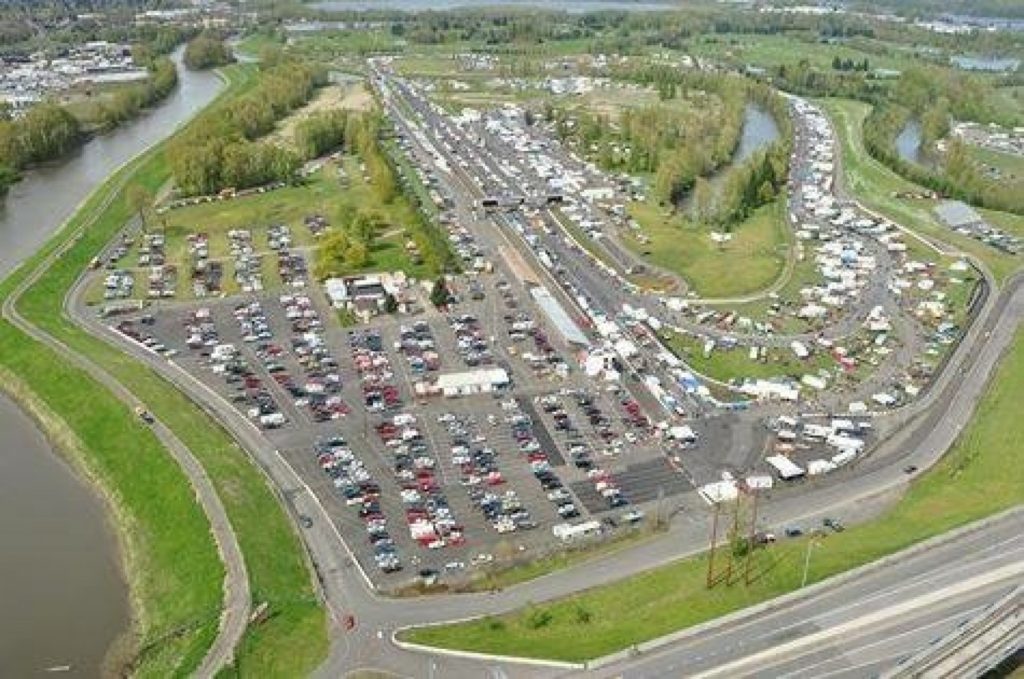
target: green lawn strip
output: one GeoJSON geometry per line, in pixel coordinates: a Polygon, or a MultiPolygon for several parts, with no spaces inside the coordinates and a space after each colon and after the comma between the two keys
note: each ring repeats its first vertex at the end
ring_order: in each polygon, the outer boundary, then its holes
{"type": "Polygon", "coordinates": [[[551,554],[526,558],[509,567],[486,571],[481,579],[473,583],[471,590],[490,590],[506,588],[590,560],[626,549],[651,538],[659,533],[659,529],[649,524],[636,529],[617,535],[612,539],[574,549],[561,549],[551,554]]]}
{"type": "MultiPolygon", "coordinates": [[[[84,333],[61,316],[61,305],[66,292],[94,254],[110,240],[130,214],[122,193],[77,242],[19,302],[19,310],[36,324],[108,370],[137,395],[191,449],[211,477],[226,508],[245,556],[255,602],[269,601],[271,620],[248,631],[239,652],[238,662],[260,676],[297,676],[312,670],[326,652],[326,629],[323,611],[314,598],[314,592],[298,538],[260,472],[246,458],[242,450],[194,404],[150,370],[104,343],[84,333]],[[303,635],[302,644],[294,644],[297,632],[303,635]]],[[[134,180],[152,190],[166,182],[168,172],[162,154],[155,150],[133,166],[134,180]]],[[[138,428],[137,419],[122,406],[120,415],[111,414],[103,420],[110,429],[132,431],[138,428]]],[[[162,493],[183,492],[193,497],[183,478],[176,489],[172,484],[150,488],[150,501],[155,507],[163,504],[162,493]]],[[[193,583],[196,587],[213,583],[215,619],[221,604],[222,574],[193,583]]],[[[84,219],[112,185],[106,185],[72,220],[84,219]]],[[[186,673],[202,660],[204,646],[186,656],[191,665],[179,669],[186,673]]],[[[212,546],[206,524],[197,543],[212,546]]],[[[141,523],[139,531],[156,537],[163,533],[141,523]]],[[[176,557],[165,566],[172,569],[188,566],[176,557]]],[[[84,393],[107,394],[97,384],[84,393]]],[[[139,605],[163,609],[161,603],[146,601],[139,605]]],[[[174,598],[188,601],[190,593],[181,591],[174,598]]],[[[161,655],[165,644],[158,644],[152,653],[161,655]]],[[[165,674],[163,669],[155,666],[153,674],[165,674]]],[[[10,279],[2,290],[9,293],[10,279]]]]}
{"type": "MultiPolygon", "coordinates": [[[[706,557],[685,559],[611,585],[591,589],[568,598],[532,606],[507,614],[446,626],[417,628],[403,633],[402,639],[446,648],[570,661],[585,661],[714,618],[799,588],[807,540],[786,540],[757,554],[754,571],[758,579],[749,586],[738,583],[709,590],[705,588],[706,557]]],[[[808,582],[818,581],[1015,505],[1024,501],[1024,448],[1018,444],[1024,433],[1024,422],[1020,419],[1018,394],[1024,389],[1024,332],[1019,332],[993,383],[966,432],[938,464],[912,484],[906,496],[882,518],[827,537],[812,549],[808,582]]]]}
{"type": "Polygon", "coordinates": [[[770,287],[782,274],[786,260],[785,248],[789,240],[782,201],[759,208],[747,219],[733,228],[732,240],[720,246],[711,241],[709,228],[697,226],[680,216],[666,217],[662,209],[650,201],[631,204],[630,211],[650,241],[646,245],[627,235],[622,241],[630,248],[642,254],[654,265],[679,274],[688,282],[696,293],[704,297],[730,297],[754,294],[770,287]]]}
{"type": "Polygon", "coordinates": [[[894,192],[923,192],[922,188],[906,180],[871,157],[862,146],[862,124],[871,107],[861,102],[839,99],[825,99],[819,101],[834,124],[841,145],[844,178],[849,191],[866,206],[880,213],[894,222],[922,234],[954,245],[960,249],[972,254],[988,266],[999,283],[1021,265],[1021,258],[1005,254],[970,237],[955,232],[939,223],[933,211],[936,201],[925,199],[895,197],[894,192]]]}

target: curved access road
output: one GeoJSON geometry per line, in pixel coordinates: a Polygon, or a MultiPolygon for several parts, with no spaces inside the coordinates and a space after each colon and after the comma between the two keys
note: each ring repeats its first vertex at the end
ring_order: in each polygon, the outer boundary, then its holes
{"type": "MultiPolygon", "coordinates": [[[[151,427],[154,433],[185,474],[194,490],[198,502],[209,520],[212,534],[225,567],[224,600],[218,633],[196,672],[200,677],[212,677],[233,661],[235,650],[247,626],[250,613],[251,594],[244,558],[222,502],[205,470],[187,447],[162,422],[154,421],[151,427]]],[[[17,309],[18,300],[33,285],[41,279],[53,264],[73,246],[82,232],[94,223],[123,188],[127,180],[127,175],[95,208],[76,230],[66,234],[63,243],[49,254],[27,275],[3,302],[1,316],[27,335],[55,351],[70,364],[76,366],[106,388],[130,409],[147,408],[145,404],[98,364],[76,352],[23,317],[17,309]]]]}

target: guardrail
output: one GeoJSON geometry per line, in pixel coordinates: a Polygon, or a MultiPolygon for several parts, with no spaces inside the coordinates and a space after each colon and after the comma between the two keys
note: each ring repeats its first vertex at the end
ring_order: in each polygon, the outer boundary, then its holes
{"type": "Polygon", "coordinates": [[[881,675],[882,679],[914,679],[928,677],[978,677],[1000,664],[1003,660],[1017,651],[1024,642],[1024,585],[1019,585],[1010,593],[992,605],[982,613],[919,653],[908,658],[891,670],[881,675]]]}

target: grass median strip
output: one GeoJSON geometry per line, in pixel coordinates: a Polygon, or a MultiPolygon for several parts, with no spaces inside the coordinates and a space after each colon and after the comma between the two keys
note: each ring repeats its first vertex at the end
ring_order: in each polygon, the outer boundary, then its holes
{"type": "MultiPolygon", "coordinates": [[[[749,587],[739,583],[710,590],[705,588],[706,561],[704,556],[683,560],[613,584],[548,603],[531,605],[511,613],[452,625],[411,629],[402,635],[404,640],[446,648],[577,662],[596,658],[686,627],[692,626],[799,588],[806,540],[787,541],[757,552],[753,567],[756,579],[749,587]]],[[[884,517],[820,540],[811,559],[808,582],[817,581],[876,559],[1024,501],[1024,449],[1018,443],[1024,435],[1017,396],[1024,388],[1024,332],[1019,332],[968,429],[938,465],[913,483],[906,496],[884,517]]]]}
{"type": "MultiPolygon", "coordinates": [[[[37,262],[84,222],[89,227],[19,301],[18,310],[31,322],[110,372],[137,396],[190,448],[209,474],[227,510],[245,557],[255,603],[268,602],[270,618],[247,632],[230,675],[242,668],[251,676],[300,676],[311,671],[327,652],[325,614],[317,600],[299,539],[266,481],[230,436],[190,401],[150,369],[76,327],[62,315],[63,300],[80,273],[132,214],[118,180],[126,174],[154,193],[170,176],[159,148],[111,177],[72,219],[71,223],[32,260],[37,262]],[[117,193],[109,205],[104,205],[111,190],[117,193]]],[[[124,506],[129,536],[138,540],[141,551],[134,560],[146,566],[133,583],[133,597],[143,623],[141,675],[185,675],[198,665],[216,632],[222,597],[223,572],[205,520],[183,475],[135,416],[99,385],[5,323],[0,328],[0,362],[21,377],[78,435],[88,452],[90,466],[107,472],[108,489],[116,498],[125,495],[138,503],[124,506]],[[188,508],[173,504],[178,496],[187,500],[188,508]],[[198,619],[207,625],[194,634],[198,619]],[[197,521],[187,521],[191,511],[197,521]]],[[[244,66],[228,68],[229,84],[222,100],[249,88],[253,70],[244,66]]],[[[0,289],[8,295],[26,266],[0,289]]]]}

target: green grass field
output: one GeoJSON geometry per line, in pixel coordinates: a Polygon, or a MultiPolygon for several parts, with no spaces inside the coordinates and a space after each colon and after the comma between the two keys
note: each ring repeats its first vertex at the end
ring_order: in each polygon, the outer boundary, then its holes
{"type": "Polygon", "coordinates": [[[738,304],[711,305],[716,309],[735,312],[741,317],[746,317],[756,321],[764,322],[771,321],[778,332],[790,334],[803,333],[816,326],[806,320],[796,318],[794,314],[801,304],[800,290],[809,286],[821,284],[824,280],[817,268],[811,247],[804,245],[804,259],[795,261],[786,281],[777,289],[775,298],[766,296],[759,299],[738,304]],[[777,302],[781,307],[778,313],[772,313],[771,306],[777,302]]]}
{"type": "Polygon", "coordinates": [[[834,369],[838,364],[827,353],[820,351],[801,361],[789,348],[769,348],[766,361],[749,359],[749,348],[741,346],[731,349],[715,348],[706,358],[704,354],[703,341],[690,336],[664,333],[660,335],[670,350],[682,359],[696,372],[716,380],[727,383],[745,378],[766,379],[788,376],[797,379],[808,373],[816,374],[823,369],[834,369]]]}
{"type": "Polygon", "coordinates": [[[724,34],[712,36],[700,36],[690,41],[686,49],[689,53],[741,65],[748,65],[769,68],[784,64],[793,65],[802,60],[808,60],[811,66],[827,71],[831,69],[833,57],[860,62],[868,58],[870,68],[902,69],[906,67],[906,55],[897,58],[871,53],[849,44],[819,42],[816,36],[788,33],[771,35],[724,34]]]}
{"type": "MultiPolygon", "coordinates": [[[[126,406],[84,374],[4,322],[0,324],[0,364],[20,379],[33,394],[52,410],[82,443],[83,465],[120,507],[118,519],[127,540],[127,571],[136,616],[137,674],[144,676],[185,676],[197,666],[216,633],[222,598],[223,571],[205,519],[184,476],[153,436],[126,406]]],[[[131,214],[122,191],[116,190],[120,178],[127,176],[155,192],[170,176],[159,148],[113,175],[55,237],[21,269],[0,285],[0,296],[8,296],[22,275],[58,246],[78,224],[88,224],[88,228],[19,302],[19,310],[35,324],[106,369],[144,401],[149,409],[176,433],[202,463],[218,491],[243,549],[255,603],[269,602],[271,617],[265,624],[248,629],[236,661],[252,676],[301,676],[312,670],[325,654],[327,642],[325,614],[318,602],[298,537],[266,481],[230,436],[178,391],[137,362],[78,329],[62,316],[62,300],[75,279],[131,214]],[[110,193],[117,195],[108,208],[100,209],[110,193]]],[[[222,102],[252,85],[252,68],[228,68],[229,86],[221,98],[222,102]]]]}
{"type": "MultiPolygon", "coordinates": [[[[595,588],[565,599],[529,606],[509,614],[445,626],[412,629],[402,634],[405,640],[448,648],[569,661],[586,661],[794,590],[800,585],[806,541],[786,540],[758,553],[755,562],[756,581],[748,587],[740,583],[708,590],[705,586],[706,561],[704,556],[683,560],[611,585],[595,588]]],[[[919,541],[1024,502],[1024,448],[1017,443],[1024,434],[1024,424],[1019,415],[1019,394],[1024,388],[1024,333],[1019,333],[969,428],[940,463],[913,483],[906,496],[882,518],[827,537],[814,549],[808,576],[811,583],[891,553],[919,541]]]]}
{"type": "MultiPolygon", "coordinates": [[[[870,110],[869,105],[851,100],[827,99],[819,101],[834,124],[841,145],[844,180],[851,193],[867,206],[899,224],[922,234],[951,244],[964,251],[972,254],[987,265],[997,280],[1001,281],[1021,266],[1023,259],[1007,255],[972,238],[956,233],[939,223],[933,212],[935,201],[911,198],[898,198],[893,193],[922,191],[920,187],[904,179],[871,157],[864,148],[861,140],[863,122],[870,110]]],[[[1014,222],[1018,219],[1007,216],[1008,221],[1014,222]]]]}
{"type": "Polygon", "coordinates": [[[631,237],[623,238],[626,244],[657,266],[677,273],[684,278],[699,296],[714,298],[742,296],[756,293],[769,287],[778,280],[785,267],[790,236],[783,215],[783,203],[779,201],[756,210],[751,217],[734,227],[732,240],[721,246],[711,241],[709,228],[697,226],[677,215],[669,217],[654,202],[632,203],[629,210],[651,242],[644,244],[631,237]]]}

